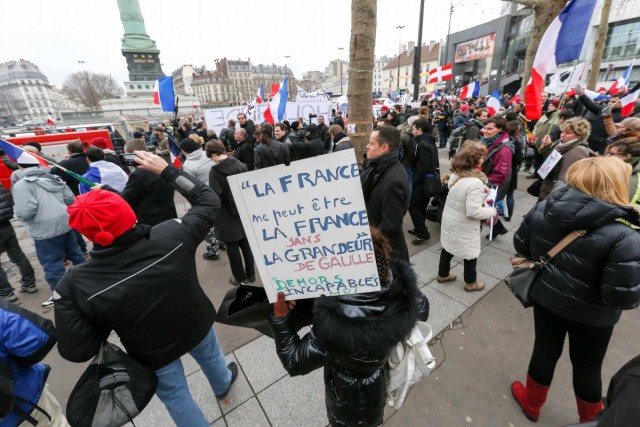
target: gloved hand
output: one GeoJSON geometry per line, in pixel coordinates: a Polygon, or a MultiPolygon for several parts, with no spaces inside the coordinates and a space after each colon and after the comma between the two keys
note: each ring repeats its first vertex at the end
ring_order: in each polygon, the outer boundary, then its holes
{"type": "Polygon", "coordinates": [[[582,88],[580,84],[577,84],[574,89],[577,95],[579,96],[583,94],[584,93],[582,88]]]}
{"type": "Polygon", "coordinates": [[[285,301],[285,296],[283,292],[279,292],[277,296],[277,301],[274,305],[274,316],[277,317],[283,318],[287,316],[289,311],[295,306],[295,301],[288,301],[290,302],[285,301]]]}
{"type": "Polygon", "coordinates": [[[606,115],[611,115],[612,113],[612,107],[609,103],[609,105],[607,105],[602,109],[601,113],[603,116],[606,115]]]}

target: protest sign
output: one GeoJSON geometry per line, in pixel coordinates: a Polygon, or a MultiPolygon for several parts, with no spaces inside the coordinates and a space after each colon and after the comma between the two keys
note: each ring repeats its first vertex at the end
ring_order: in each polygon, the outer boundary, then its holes
{"type": "MultiPolygon", "coordinates": [[[[256,126],[265,121],[264,116],[268,103],[254,104],[251,111],[247,112],[247,106],[239,106],[210,109],[205,110],[205,118],[208,129],[213,129],[218,135],[222,129],[226,127],[229,119],[237,120],[237,115],[240,113],[246,114],[247,118],[252,120],[256,126]]],[[[302,117],[305,122],[309,123],[309,114],[316,115],[321,115],[325,117],[325,123],[329,123],[332,104],[330,101],[320,100],[301,102],[287,102],[286,107],[284,120],[291,122],[295,121],[298,117],[302,117]]]]}
{"type": "Polygon", "coordinates": [[[269,300],[275,303],[278,292],[284,292],[287,300],[313,298],[323,295],[334,296],[370,292],[381,290],[354,149],[292,162],[290,166],[280,165],[228,177],[235,202],[269,300]]]}
{"type": "Polygon", "coordinates": [[[540,167],[537,172],[539,176],[544,180],[547,176],[562,158],[562,154],[560,154],[557,150],[553,150],[544,162],[540,167]]]}

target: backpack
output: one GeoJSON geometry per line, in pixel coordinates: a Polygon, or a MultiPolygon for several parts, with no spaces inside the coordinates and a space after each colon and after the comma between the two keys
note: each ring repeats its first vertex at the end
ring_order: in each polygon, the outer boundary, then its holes
{"type": "Polygon", "coordinates": [[[408,338],[396,345],[391,352],[388,363],[389,377],[389,381],[387,385],[387,404],[395,409],[399,409],[402,405],[406,397],[410,387],[421,380],[423,376],[428,376],[436,364],[436,361],[427,345],[432,336],[432,329],[430,323],[418,321],[412,331],[408,338]]]}
{"type": "Polygon", "coordinates": [[[461,145],[465,140],[466,133],[470,126],[474,125],[471,123],[467,122],[457,128],[453,130],[447,141],[449,148],[449,158],[453,157],[453,156],[458,150],[461,145]]]}
{"type": "Polygon", "coordinates": [[[224,139],[223,141],[226,149],[229,150],[238,144],[235,140],[234,133],[235,133],[235,129],[227,128],[225,128],[224,139]]]}

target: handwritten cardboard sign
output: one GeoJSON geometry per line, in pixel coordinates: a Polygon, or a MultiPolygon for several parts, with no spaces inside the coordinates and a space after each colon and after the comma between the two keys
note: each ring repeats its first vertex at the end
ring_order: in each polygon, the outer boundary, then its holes
{"type": "Polygon", "coordinates": [[[228,177],[233,196],[270,302],[276,302],[277,292],[284,292],[287,300],[313,298],[323,295],[334,296],[379,291],[380,285],[355,153],[353,149],[294,162],[290,166],[280,165],[228,177]]]}

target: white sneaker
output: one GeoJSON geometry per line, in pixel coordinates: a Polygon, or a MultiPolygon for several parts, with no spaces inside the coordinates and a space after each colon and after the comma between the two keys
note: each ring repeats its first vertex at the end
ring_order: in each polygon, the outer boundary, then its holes
{"type": "Polygon", "coordinates": [[[49,299],[42,303],[42,307],[49,308],[54,306],[54,303],[53,296],[49,298],[49,299]]]}

